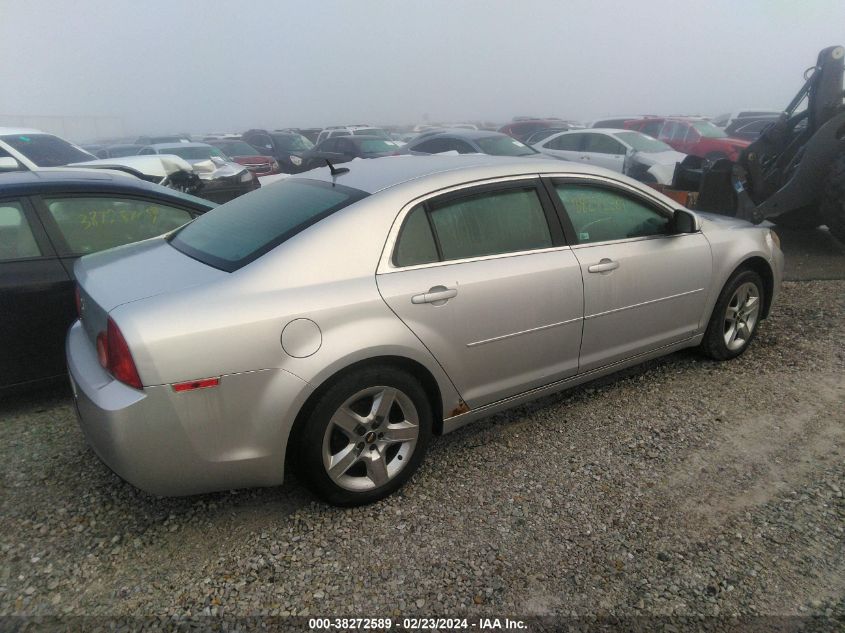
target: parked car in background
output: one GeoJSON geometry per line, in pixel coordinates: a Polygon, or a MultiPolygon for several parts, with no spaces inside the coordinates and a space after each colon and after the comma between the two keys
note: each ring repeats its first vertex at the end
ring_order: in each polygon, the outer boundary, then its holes
{"type": "Polygon", "coordinates": [[[315,145],[301,134],[293,132],[282,132],[253,129],[243,133],[243,140],[256,149],[263,155],[272,156],[277,162],[282,173],[298,173],[304,170],[302,157],[304,153],[312,149],[315,145]]]}
{"type": "Polygon", "coordinates": [[[624,128],[639,131],[663,141],[679,152],[698,156],[711,163],[720,159],[737,160],[740,152],[749,145],[749,141],[729,137],[725,131],[708,121],[697,118],[675,118],[652,117],[643,119],[627,121],[624,128]]]}
{"type": "Polygon", "coordinates": [[[14,158],[20,163],[22,167],[29,170],[63,166],[68,164],[96,160],[96,156],[78,146],[52,134],[47,134],[39,130],[27,128],[6,128],[0,127],[0,148],[6,155],[14,158]]]}
{"type": "Polygon", "coordinates": [[[479,153],[500,156],[538,156],[539,152],[533,148],[510,136],[496,132],[472,130],[448,130],[433,132],[427,135],[421,135],[402,148],[402,153],[423,154],[435,154],[453,151],[463,154],[479,153]]]}
{"type": "Polygon", "coordinates": [[[570,130],[569,126],[556,126],[558,127],[544,128],[533,133],[524,140],[524,144],[532,146],[549,137],[556,134],[570,130]]]}
{"type": "Polygon", "coordinates": [[[502,133],[524,142],[533,133],[543,129],[558,127],[569,127],[562,124],[562,121],[558,119],[519,119],[511,122],[500,127],[498,131],[502,133]]]}
{"type": "Polygon", "coordinates": [[[712,123],[720,127],[725,128],[732,124],[735,120],[743,118],[762,118],[771,117],[778,118],[783,112],[778,110],[756,109],[745,109],[719,115],[712,119],[712,123]]]}
{"type": "Polygon", "coordinates": [[[303,168],[308,170],[318,167],[325,167],[328,159],[332,164],[347,162],[357,158],[376,158],[398,154],[399,146],[396,142],[385,139],[379,136],[341,136],[324,140],[313,149],[303,154],[303,168]]]}
{"type": "Polygon", "coordinates": [[[211,140],[207,141],[208,144],[220,150],[233,161],[246,167],[257,176],[262,176],[276,174],[281,172],[278,162],[271,156],[262,155],[258,150],[242,140],[238,139],[223,139],[221,140],[211,140]]]}
{"type": "Polygon", "coordinates": [[[672,183],[676,164],[682,161],[687,155],[676,151],[666,144],[636,131],[626,130],[593,128],[559,133],[544,140],[534,146],[537,150],[549,155],[571,161],[580,162],[602,167],[625,174],[643,182],[668,185],[672,183]]]}
{"type": "Polygon", "coordinates": [[[112,145],[86,146],[82,147],[100,159],[117,158],[137,155],[144,146],[136,144],[116,144],[112,145]]]}
{"type": "Polygon", "coordinates": [[[80,256],[156,236],[176,228],[214,207],[213,203],[139,180],[131,176],[104,170],[62,168],[0,174],[0,304],[3,308],[0,325],[0,390],[66,374],[63,341],[68,328],[78,316],[74,303],[73,264],[80,256]]]}
{"type": "Polygon", "coordinates": [[[221,204],[234,198],[259,188],[260,184],[257,177],[247,168],[231,161],[221,150],[206,143],[181,143],[163,143],[146,146],[140,150],[139,155],[175,155],[187,161],[202,182],[202,187],[194,194],[221,204]]]}
{"type": "Polygon", "coordinates": [[[633,120],[648,118],[652,118],[652,115],[630,115],[626,116],[614,116],[596,120],[589,123],[588,128],[598,128],[625,129],[626,122],[633,120]]]}
{"type": "Polygon", "coordinates": [[[297,133],[303,136],[313,143],[317,143],[318,137],[323,128],[287,128],[285,129],[278,129],[274,131],[279,132],[290,132],[297,133]]]}
{"type": "Polygon", "coordinates": [[[726,134],[733,138],[737,138],[751,142],[759,138],[765,128],[779,120],[782,115],[766,116],[736,118],[724,128],[726,134]]]}
{"type": "Polygon", "coordinates": [[[177,134],[173,135],[147,136],[140,136],[135,140],[135,144],[142,145],[149,145],[165,143],[178,143],[182,142],[187,143],[192,142],[192,137],[188,134],[177,134]]]}
{"type": "Polygon", "coordinates": [[[301,479],[328,502],[341,505],[369,503],[395,492],[420,465],[432,435],[451,431],[493,413],[684,348],[696,347],[718,361],[744,353],[778,293],[784,259],[772,230],[727,217],[695,213],[630,178],[575,163],[494,158],[476,155],[415,157],[359,161],[341,175],[324,168],[282,182],[213,210],[170,235],[80,260],[75,267],[83,310],[67,337],[68,362],[82,431],[98,456],[127,482],[158,495],[186,494],[283,483],[286,456],[295,456],[301,479]]]}
{"type": "Polygon", "coordinates": [[[359,135],[370,136],[378,136],[390,140],[390,135],[383,129],[371,126],[363,125],[353,125],[349,126],[335,126],[326,128],[321,131],[316,142],[319,143],[326,139],[341,136],[359,135]]]}

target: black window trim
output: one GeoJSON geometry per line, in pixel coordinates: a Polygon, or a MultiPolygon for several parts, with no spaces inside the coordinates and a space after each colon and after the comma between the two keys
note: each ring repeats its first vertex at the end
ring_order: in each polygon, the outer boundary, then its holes
{"type": "Polygon", "coordinates": [[[564,230],[568,242],[573,248],[597,246],[604,244],[668,237],[675,237],[689,234],[669,234],[626,238],[596,242],[579,243],[572,223],[562,201],[555,190],[555,186],[559,184],[568,184],[586,186],[604,189],[632,200],[649,208],[671,221],[675,210],[668,207],[664,203],[641,192],[635,191],[623,183],[615,182],[604,178],[579,176],[557,176],[551,175],[542,177],[542,180],[564,230]]]}
{"type": "Polygon", "coordinates": [[[431,215],[438,208],[464,198],[475,197],[493,192],[534,189],[538,197],[549,229],[552,244],[549,248],[557,248],[568,246],[571,242],[567,239],[564,228],[561,224],[559,215],[547,188],[540,177],[535,176],[464,187],[438,195],[432,196],[411,206],[405,214],[393,245],[389,261],[394,270],[402,270],[424,266],[455,263],[487,258],[517,255],[532,250],[520,250],[466,258],[452,259],[444,259],[439,237],[433,223],[431,215]],[[411,214],[419,207],[424,209],[435,244],[439,260],[432,262],[403,266],[397,264],[398,246],[411,214]]]}
{"type": "Polygon", "coordinates": [[[119,198],[130,201],[158,204],[185,211],[191,215],[191,221],[203,213],[212,209],[200,209],[176,202],[148,196],[118,192],[84,192],[74,191],[70,192],[52,191],[31,196],[32,204],[41,223],[56,252],[60,258],[77,258],[91,253],[80,253],[71,249],[55,219],[49,209],[48,201],[59,198],[63,199],[80,198],[119,198]]]}

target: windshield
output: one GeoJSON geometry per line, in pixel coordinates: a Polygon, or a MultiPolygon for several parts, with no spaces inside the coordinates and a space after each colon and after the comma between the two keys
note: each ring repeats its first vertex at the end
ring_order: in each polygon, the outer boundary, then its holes
{"type": "Polygon", "coordinates": [[[662,142],[644,134],[636,132],[618,132],[614,136],[631,147],[636,151],[651,153],[674,151],[670,146],[662,142]]]}
{"type": "Polygon", "coordinates": [[[515,139],[504,135],[478,138],[474,140],[484,153],[492,155],[507,156],[518,156],[531,155],[539,152],[515,139]]]}
{"type": "Polygon", "coordinates": [[[691,123],[695,130],[699,132],[700,135],[705,138],[724,138],[728,136],[724,131],[711,123],[706,121],[696,121],[691,123]]]}
{"type": "Polygon", "coordinates": [[[229,156],[249,156],[262,155],[259,151],[247,143],[242,141],[234,141],[230,142],[214,144],[229,156]]]}
{"type": "Polygon", "coordinates": [[[287,134],[283,135],[274,135],[273,137],[278,147],[285,151],[304,151],[312,149],[315,146],[305,137],[298,134],[287,134]]]}
{"type": "Polygon", "coordinates": [[[289,179],[271,186],[259,189],[248,195],[241,196],[201,216],[171,237],[171,244],[180,251],[208,265],[231,272],[258,258],[299,232],[331,214],[367,196],[365,192],[344,186],[306,179],[289,179]]]}
{"type": "Polygon", "coordinates": [[[213,157],[217,157],[227,159],[228,157],[218,148],[210,146],[188,146],[184,147],[174,147],[159,149],[157,153],[164,154],[173,154],[187,160],[203,160],[213,157]]]}
{"type": "Polygon", "coordinates": [[[393,152],[397,150],[397,146],[392,142],[380,139],[368,139],[360,141],[361,154],[372,154],[393,152]]]}
{"type": "Polygon", "coordinates": [[[47,134],[23,134],[19,135],[6,135],[0,138],[39,167],[50,167],[63,166],[71,163],[84,162],[95,160],[95,156],[58,137],[47,134]]]}

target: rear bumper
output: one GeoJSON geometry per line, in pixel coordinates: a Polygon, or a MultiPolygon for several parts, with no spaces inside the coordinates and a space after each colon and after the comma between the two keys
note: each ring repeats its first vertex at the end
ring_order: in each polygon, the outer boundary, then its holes
{"type": "Polygon", "coordinates": [[[145,491],[162,496],[187,495],[235,488],[278,485],[283,482],[285,454],[289,433],[297,412],[312,390],[307,383],[285,370],[265,370],[222,376],[219,387],[176,394],[168,384],[136,390],[114,379],[100,367],[94,348],[78,320],[70,329],[66,343],[68,367],[80,426],[88,443],[103,462],[124,480],[145,491]]]}

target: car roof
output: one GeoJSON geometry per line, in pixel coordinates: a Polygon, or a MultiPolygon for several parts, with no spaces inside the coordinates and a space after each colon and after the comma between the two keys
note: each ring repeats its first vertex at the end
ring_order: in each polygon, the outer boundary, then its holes
{"type": "Polygon", "coordinates": [[[315,169],[299,176],[305,178],[340,184],[373,194],[398,185],[438,174],[466,172],[466,179],[503,177],[514,175],[564,172],[606,175],[610,172],[580,163],[541,158],[530,160],[518,157],[493,156],[485,154],[436,155],[404,155],[370,159],[356,159],[341,165],[350,171],[333,177],[328,167],[315,169]],[[468,174],[474,171],[481,172],[477,174],[468,174]]]}
{"type": "Polygon", "coordinates": [[[481,130],[474,130],[462,128],[452,129],[442,130],[432,134],[425,135],[425,140],[441,137],[456,137],[471,140],[482,138],[502,136],[510,138],[508,135],[495,131],[481,130]]]}
{"type": "Polygon", "coordinates": [[[160,143],[147,145],[158,150],[172,149],[176,148],[195,147],[208,147],[210,144],[203,142],[183,142],[179,143],[160,143]]]}
{"type": "Polygon", "coordinates": [[[31,128],[0,127],[0,128],[0,136],[5,135],[28,134],[48,134],[40,130],[31,128]]]}
{"type": "Polygon", "coordinates": [[[211,208],[217,205],[140,179],[130,175],[105,169],[85,168],[46,168],[35,171],[0,172],[0,196],[15,195],[35,195],[54,192],[99,193],[118,193],[140,195],[151,195],[163,200],[169,199],[174,203],[201,208],[211,208]]]}

